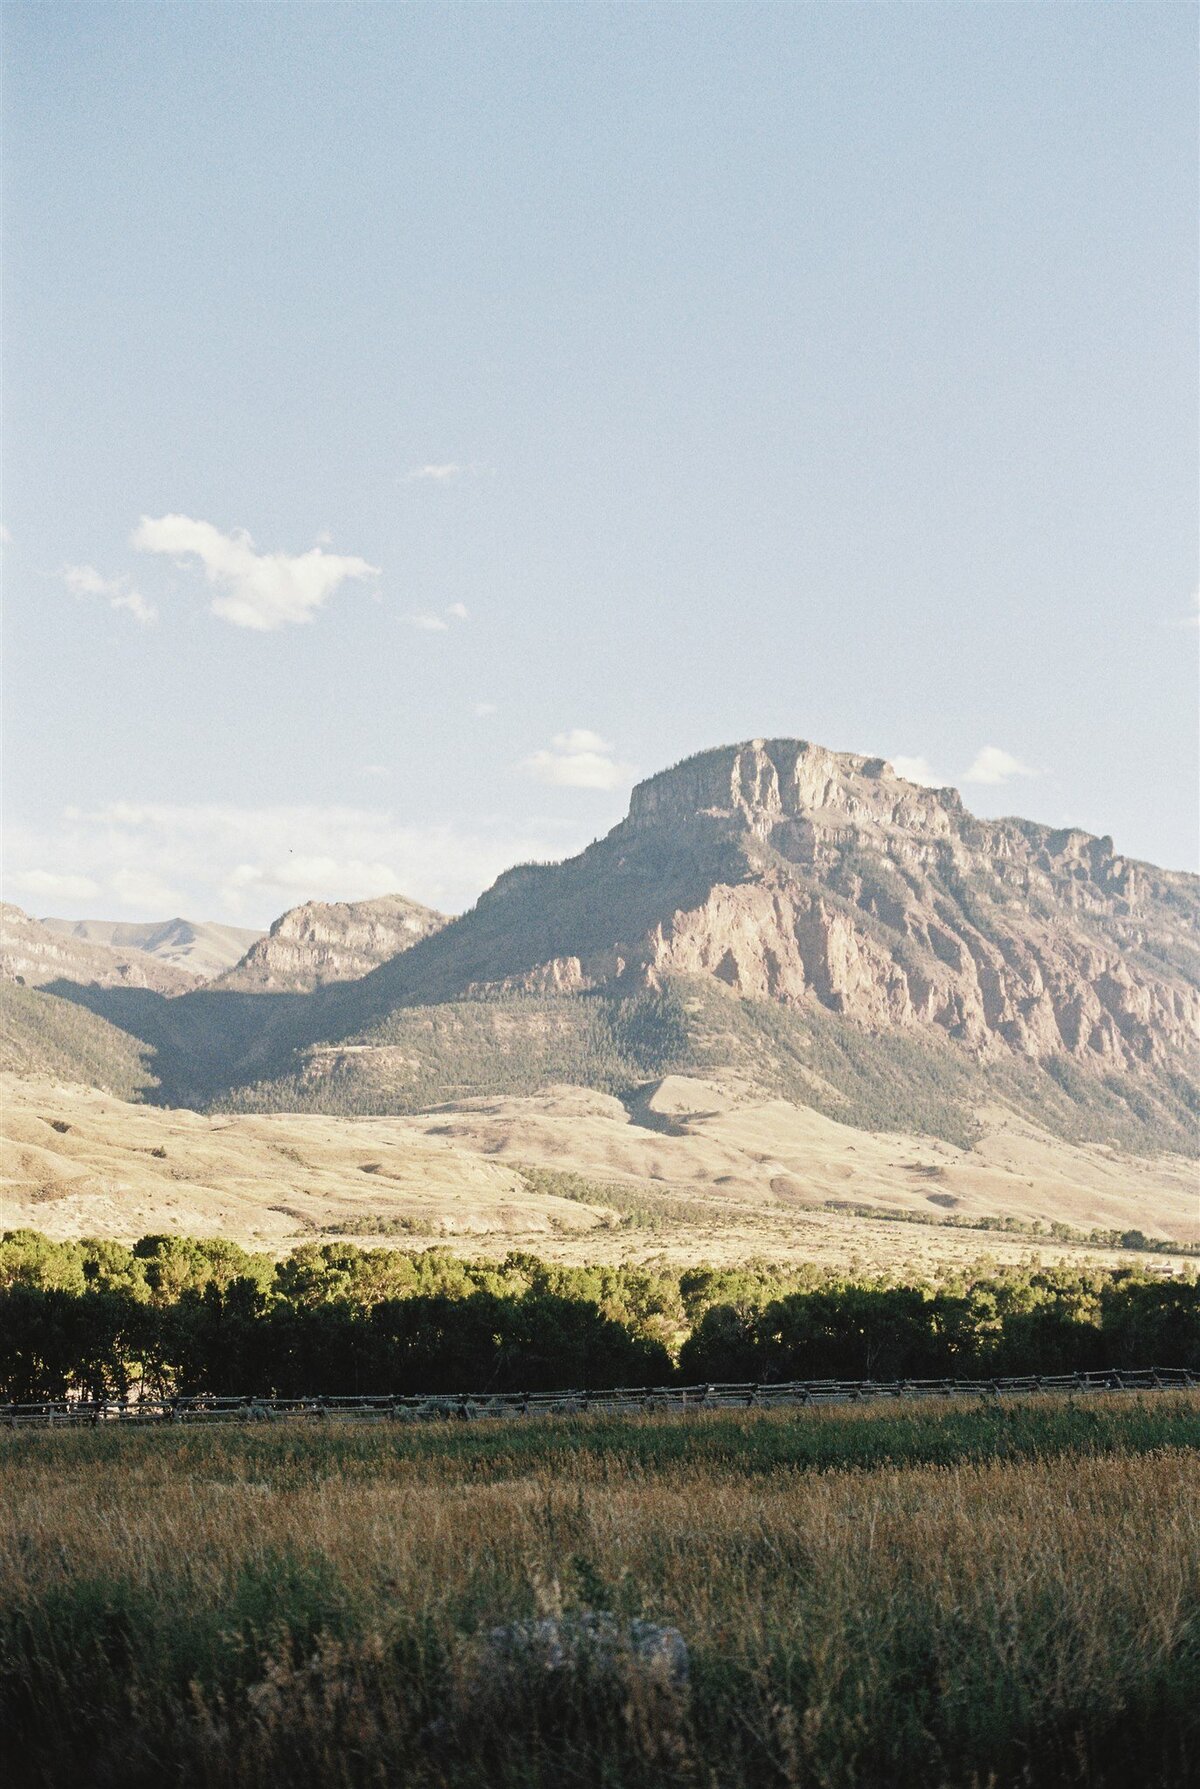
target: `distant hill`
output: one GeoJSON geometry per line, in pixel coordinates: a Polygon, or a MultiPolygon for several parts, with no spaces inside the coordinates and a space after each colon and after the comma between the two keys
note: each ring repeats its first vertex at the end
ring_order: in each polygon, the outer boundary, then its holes
{"type": "Polygon", "coordinates": [[[40,922],[53,933],[127,953],[135,949],[208,981],[232,967],[256,941],[265,936],[261,931],[211,922],[195,922],[178,917],[158,922],[125,922],[45,918],[40,922]]]}
{"type": "Polygon", "coordinates": [[[150,1052],[138,1039],[81,1006],[32,988],[0,982],[0,1070],[24,1077],[48,1077],[60,1082],[79,1083],[131,1100],[146,1096],[156,1083],[149,1062],[150,1052]]]}
{"type": "Polygon", "coordinates": [[[215,985],[223,989],[257,992],[307,991],[331,983],[357,979],[445,926],[446,917],[397,893],[363,901],[331,904],[311,902],[286,912],[273,923],[268,934],[258,936],[238,962],[219,978],[215,985]]]}
{"type": "Polygon", "coordinates": [[[375,933],[352,907],[297,909],[215,986],[167,1001],[126,988],[59,989],[152,1046],[161,1102],[355,1114],[416,1112],[463,1098],[535,1093],[555,1081],[590,1087],[624,1100],[633,1122],[666,1132],[671,1121],[646,1105],[645,1087],[666,1075],[693,1077],[806,1106],[861,1129],[924,1133],[969,1146],[984,1109],[1003,1105],[1066,1139],[1150,1152],[1196,1150],[1200,1019],[1200,879],[1125,859],[1107,839],[1014,818],[986,821],[971,816],[954,790],[917,787],[881,761],[794,740],[753,741],[700,754],[636,787],[626,820],[575,859],[507,871],[468,913],[448,923],[407,903],[375,933]]]}
{"type": "MultiPolygon", "coordinates": [[[[4,1080],[0,1156],[5,1224],[66,1236],[218,1235],[258,1250],[338,1238],[421,1247],[444,1242],[476,1259],[521,1250],[588,1264],[652,1259],[677,1263],[792,1260],[923,1278],[936,1262],[1085,1258],[1067,1239],[1098,1226],[1107,1234],[1199,1241],[1193,1165],[1174,1157],[1143,1158],[1060,1142],[1002,1110],[992,1110],[981,1143],[965,1152],[937,1139],[864,1134],[797,1105],[735,1096],[705,1079],[669,1077],[643,1088],[634,1114],[608,1094],[560,1084],[529,1099],[511,1096],[453,1102],[423,1116],[212,1115],[120,1101],[57,1077],[29,1076],[4,1080]]],[[[1090,1256],[1113,1267],[1123,1258],[1109,1247],[1090,1256]]],[[[5,1001],[0,996],[0,1060],[5,1001]]]]}
{"type": "Polygon", "coordinates": [[[166,995],[178,995],[196,986],[196,974],[130,945],[95,942],[36,920],[14,905],[0,903],[0,980],[38,986],[57,981],[101,986],[151,989],[166,995]]]}

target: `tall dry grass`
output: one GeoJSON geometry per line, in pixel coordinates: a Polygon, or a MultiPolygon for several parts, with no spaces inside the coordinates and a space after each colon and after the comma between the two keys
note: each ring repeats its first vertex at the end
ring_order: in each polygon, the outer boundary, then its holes
{"type": "Polygon", "coordinates": [[[1200,1400],[1165,1396],[987,1409],[786,1413],[505,1425],[486,1431],[300,1430],[11,1436],[0,1450],[0,1684],[7,1779],[14,1784],[267,1784],[844,1786],[1184,1784],[1200,1770],[1200,1508],[1194,1448],[1200,1400]],[[681,1691],[624,1654],[593,1670],[497,1674],[480,1639],[492,1625],[586,1608],[677,1625],[691,1647],[691,1682],[681,1691]]]}

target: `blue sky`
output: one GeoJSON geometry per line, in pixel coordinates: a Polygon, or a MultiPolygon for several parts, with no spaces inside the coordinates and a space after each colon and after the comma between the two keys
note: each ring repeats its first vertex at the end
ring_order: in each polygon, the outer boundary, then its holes
{"type": "Polygon", "coordinates": [[[514,859],[574,850],[621,817],[632,780],[705,746],[766,733],[890,756],[960,788],[969,806],[1110,832],[1125,852],[1188,868],[1196,859],[1196,11],[1179,5],[65,5],[4,6],[4,433],[7,895],[36,913],[266,919],[297,900],[402,891],[457,909],[514,859]]]}

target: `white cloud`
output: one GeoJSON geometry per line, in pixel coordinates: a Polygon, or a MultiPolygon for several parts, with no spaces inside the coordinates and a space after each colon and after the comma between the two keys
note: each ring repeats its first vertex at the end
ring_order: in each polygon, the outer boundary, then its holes
{"type": "Polygon", "coordinates": [[[941,787],[943,783],[923,756],[894,756],[891,760],[892,767],[898,776],[908,781],[923,787],[941,787]]]}
{"type": "Polygon", "coordinates": [[[18,892],[28,897],[48,900],[84,901],[100,896],[101,886],[90,877],[68,873],[58,874],[35,868],[10,872],[6,877],[10,892],[18,892]]]}
{"type": "Polygon", "coordinates": [[[114,610],[130,612],[141,625],[152,625],[157,619],[157,608],[133,588],[126,577],[106,578],[90,565],[65,565],[60,575],[69,591],[81,598],[102,598],[114,610]]]}
{"type": "Polygon", "coordinates": [[[523,761],[521,768],[536,780],[552,786],[608,790],[614,789],[631,780],[633,773],[630,767],[613,759],[613,747],[598,734],[588,729],[573,729],[553,736],[551,749],[539,750],[523,761]]]}
{"type": "Polygon", "coordinates": [[[1017,779],[1038,777],[1040,772],[1025,765],[1010,753],[992,745],[985,745],[979,749],[969,767],[956,777],[942,776],[924,756],[893,756],[890,761],[897,775],[923,787],[939,788],[961,784],[973,784],[979,786],[1001,786],[1017,779]]]}
{"type": "Polygon", "coordinates": [[[1200,628],[1200,589],[1193,594],[1191,610],[1187,615],[1179,618],[1176,624],[1183,627],[1192,628],[1200,628]]]}
{"type": "Polygon", "coordinates": [[[4,525],[0,523],[0,544],[5,545],[12,544],[12,536],[10,530],[4,525]]]}
{"type": "Polygon", "coordinates": [[[473,704],[473,712],[478,717],[485,718],[498,713],[498,704],[488,701],[482,701],[473,704]]]}
{"type": "Polygon", "coordinates": [[[456,602],[448,606],[446,611],[447,615],[455,619],[464,620],[468,619],[469,612],[465,604],[460,602],[456,602]]]}
{"type": "Polygon", "coordinates": [[[108,909],[147,919],[176,914],[264,925],[283,909],[309,899],[348,900],[396,891],[446,911],[461,910],[513,862],[558,858],[587,840],[550,821],[526,829],[487,824],[468,830],[449,823],[429,826],[408,825],[383,808],[307,805],[253,807],[219,803],[178,804],[117,801],[95,809],[65,809],[55,825],[33,829],[10,825],[6,839],[8,881],[37,900],[88,905],[90,917],[105,917],[108,909]]]}
{"type": "Polygon", "coordinates": [[[326,855],[297,855],[290,851],[288,856],[266,864],[245,862],[234,867],[225,883],[226,892],[240,896],[247,892],[264,891],[289,906],[311,899],[366,898],[398,891],[396,871],[386,862],[326,855]],[[348,887],[356,892],[345,897],[339,891],[348,887]]]}
{"type": "Polygon", "coordinates": [[[424,481],[447,482],[460,476],[465,469],[459,462],[427,464],[410,469],[406,476],[407,482],[424,481]]]}
{"type": "Polygon", "coordinates": [[[552,743],[557,749],[569,753],[598,753],[609,754],[614,748],[596,732],[588,729],[578,728],[554,735],[552,743]]]}
{"type": "Polygon", "coordinates": [[[310,622],[318,610],[346,580],[378,577],[380,571],[362,558],[328,553],[318,545],[301,554],[255,552],[251,537],[242,529],[227,536],[210,523],[174,514],[155,519],[143,516],[130,542],[138,550],[198,559],[210,583],[218,589],[210,605],[212,612],[235,625],[259,631],[271,631],[286,625],[310,622]]]}
{"type": "Polygon", "coordinates": [[[377,779],[389,777],[392,772],[386,765],[375,763],[360,766],[359,774],[364,777],[377,779]]]}
{"type": "Polygon", "coordinates": [[[961,781],[965,783],[994,786],[1002,785],[1016,779],[1036,777],[1038,772],[1028,767],[1007,751],[991,745],[985,745],[979,751],[969,768],[962,774],[961,781]]]}

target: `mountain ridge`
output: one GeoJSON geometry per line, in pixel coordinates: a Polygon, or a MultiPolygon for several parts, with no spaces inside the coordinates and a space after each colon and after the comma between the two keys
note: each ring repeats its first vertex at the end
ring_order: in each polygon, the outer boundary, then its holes
{"type": "Polygon", "coordinates": [[[40,923],[56,934],[119,950],[137,950],[192,973],[201,980],[210,980],[233,966],[263,934],[256,928],[237,927],[220,922],[191,920],[177,916],[163,921],[136,922],[43,918],[40,923]]]}
{"type": "Polygon", "coordinates": [[[197,974],[138,948],[96,942],[71,932],[60,932],[10,903],[0,903],[0,980],[36,987],[58,979],[106,987],[124,987],[151,990],[169,996],[180,996],[197,985],[197,974]]]}
{"type": "Polygon", "coordinates": [[[798,1004],[815,999],[828,1010],[879,1026],[932,1024],[980,1053],[1093,1056],[1130,1068],[1200,1034],[1200,880],[1118,855],[1109,839],[1021,820],[977,821],[953,790],[929,790],[898,777],[885,760],[833,753],[802,741],[754,741],[698,755],[637,785],[625,820],[576,858],[551,866],[518,866],[504,873],[468,914],[384,974],[394,994],[436,998],[493,990],[575,992],[621,981],[655,986],[671,975],[711,974],[740,994],[798,1004]],[[520,923],[521,908],[539,909],[534,938],[520,923]]]}
{"type": "Polygon", "coordinates": [[[624,820],[577,856],[555,864],[513,866],[467,911],[356,979],[270,996],[217,985],[166,1003],[128,990],[61,991],[137,1037],[152,1055],[160,1101],[266,1111],[411,1113],[473,1095],[529,1094],[556,1080],[596,1088],[638,1105],[638,1089],[664,1075],[724,1077],[865,1128],[913,1129],[969,1145],[978,1110],[1000,1099],[1065,1138],[1118,1141],[1128,1149],[1190,1151],[1196,1147],[1196,1052],[1200,1023],[1200,879],[1126,858],[1105,838],[1016,818],[977,820],[954,791],[907,783],[883,760],[797,741],[757,739],[699,754],[637,785],[624,820]]]}

